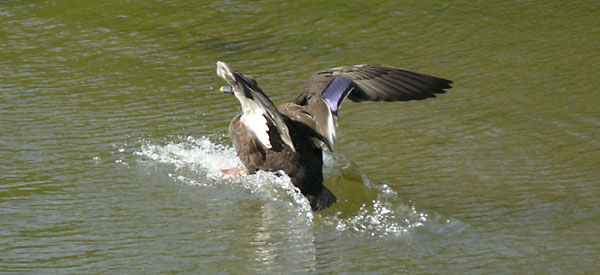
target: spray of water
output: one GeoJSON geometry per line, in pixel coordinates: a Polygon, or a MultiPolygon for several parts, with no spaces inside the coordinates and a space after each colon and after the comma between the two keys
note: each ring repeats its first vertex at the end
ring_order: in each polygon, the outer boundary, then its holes
{"type": "MultiPolygon", "coordinates": [[[[237,177],[222,174],[221,169],[231,169],[242,165],[233,147],[213,142],[209,137],[194,138],[190,136],[161,144],[145,140],[141,140],[141,150],[134,153],[143,159],[171,166],[167,175],[176,181],[208,188],[217,184],[234,184],[243,187],[266,204],[275,204],[277,209],[291,213],[303,223],[313,228],[315,217],[307,200],[293,184],[287,175],[281,171],[276,173],[260,171],[252,175],[237,177]]],[[[430,224],[434,228],[438,228],[445,223],[453,222],[454,226],[460,222],[450,219],[442,221],[436,217],[430,218],[430,215],[400,201],[396,192],[386,185],[373,185],[354,163],[341,156],[324,153],[326,185],[341,199],[331,209],[317,213],[318,225],[344,232],[356,232],[376,237],[395,236],[405,236],[417,228],[425,227],[430,224]]]]}
{"type": "Polygon", "coordinates": [[[275,202],[283,202],[295,211],[298,216],[306,217],[306,222],[312,224],[313,216],[309,202],[291,182],[288,176],[281,172],[275,173],[260,171],[251,175],[239,177],[222,174],[221,169],[231,169],[242,165],[233,147],[214,143],[207,137],[195,138],[190,136],[184,139],[161,145],[148,141],[142,141],[141,151],[136,154],[161,163],[173,165],[174,169],[168,175],[176,180],[189,184],[210,187],[211,185],[233,183],[242,186],[263,200],[275,202]],[[194,173],[182,173],[186,170],[190,170],[194,173]]]}

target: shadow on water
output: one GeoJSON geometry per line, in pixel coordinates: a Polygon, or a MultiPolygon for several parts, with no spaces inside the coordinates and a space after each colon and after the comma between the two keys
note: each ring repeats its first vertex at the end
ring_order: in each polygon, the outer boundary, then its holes
{"type": "Polygon", "coordinates": [[[270,227],[273,232],[279,232],[281,225],[306,237],[304,241],[314,238],[313,230],[323,230],[351,234],[362,234],[372,237],[382,237],[412,241],[427,238],[445,237],[458,234],[469,226],[464,222],[432,212],[424,211],[401,200],[396,192],[386,185],[371,183],[368,178],[355,163],[338,153],[324,152],[324,165],[325,183],[337,196],[338,202],[328,209],[313,213],[308,202],[293,185],[286,175],[279,173],[261,172],[239,178],[223,175],[220,169],[229,169],[241,164],[232,147],[222,144],[225,137],[196,137],[177,137],[173,141],[157,142],[141,140],[141,151],[133,152],[146,167],[154,167],[174,181],[201,187],[205,193],[207,189],[230,189],[225,192],[212,192],[218,199],[234,204],[247,203],[248,197],[253,201],[248,208],[242,207],[245,216],[253,222],[262,221],[256,226],[258,237],[262,227],[270,227]],[[230,196],[237,192],[239,196],[230,196]]]}

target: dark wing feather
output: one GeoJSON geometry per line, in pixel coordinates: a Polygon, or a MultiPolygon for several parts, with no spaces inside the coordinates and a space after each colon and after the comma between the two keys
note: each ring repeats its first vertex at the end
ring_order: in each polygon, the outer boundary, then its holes
{"type": "Polygon", "coordinates": [[[340,74],[351,79],[357,88],[347,96],[352,100],[356,102],[363,101],[400,101],[417,100],[435,97],[435,93],[445,93],[444,89],[451,88],[452,81],[428,75],[394,67],[361,65],[359,66],[346,67],[342,69],[340,74]]]}
{"type": "MultiPolygon", "coordinates": [[[[425,74],[394,67],[384,66],[357,65],[334,68],[320,71],[312,75],[304,85],[293,104],[302,105],[303,116],[297,116],[298,121],[311,126],[318,135],[314,135],[327,144],[331,150],[335,137],[335,132],[337,125],[337,116],[340,105],[346,97],[355,102],[366,101],[397,101],[420,100],[435,97],[435,94],[445,93],[444,89],[451,88],[452,81],[425,74]]],[[[294,119],[293,114],[289,117],[294,119]]]]}
{"type": "Polygon", "coordinates": [[[385,66],[357,65],[355,66],[347,66],[324,70],[318,72],[312,75],[302,88],[294,103],[301,105],[305,105],[308,99],[317,95],[332,103],[337,102],[336,106],[329,105],[332,111],[337,111],[345,96],[355,102],[366,101],[399,101],[418,100],[435,97],[437,93],[445,93],[444,89],[451,88],[452,81],[425,74],[394,67],[385,66]],[[350,79],[350,83],[346,83],[346,79],[350,79]],[[336,84],[348,84],[346,86],[336,84]],[[341,76],[343,80],[338,80],[341,76]]]}

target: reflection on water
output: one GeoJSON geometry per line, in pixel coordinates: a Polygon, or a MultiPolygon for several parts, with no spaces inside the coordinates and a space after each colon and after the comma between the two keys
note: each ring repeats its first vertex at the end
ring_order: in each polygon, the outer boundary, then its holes
{"type": "Polygon", "coordinates": [[[264,2],[131,1],[2,1],[0,10],[0,273],[21,271],[39,273],[239,273],[242,269],[257,273],[317,272],[322,273],[492,273],[514,271],[597,273],[600,243],[599,130],[598,95],[598,4],[593,1],[430,2],[362,1],[264,2]],[[310,72],[329,67],[365,63],[399,66],[455,80],[454,88],[432,100],[398,103],[343,104],[335,154],[325,154],[325,183],[340,199],[332,208],[314,213],[285,176],[265,172],[242,178],[223,177],[218,169],[240,165],[226,134],[229,122],[239,110],[238,102],[217,92],[221,83],[215,73],[215,60],[223,60],[255,77],[277,105],[291,100],[310,72]]]}

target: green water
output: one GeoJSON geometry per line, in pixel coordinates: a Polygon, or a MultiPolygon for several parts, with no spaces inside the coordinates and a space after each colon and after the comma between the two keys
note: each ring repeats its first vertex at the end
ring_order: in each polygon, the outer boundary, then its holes
{"type": "Polygon", "coordinates": [[[0,1],[0,272],[65,273],[413,273],[597,273],[600,269],[600,101],[598,69],[600,62],[600,4],[596,1],[293,1],[223,2],[174,1],[0,1]],[[365,63],[398,66],[454,80],[454,88],[437,98],[418,102],[343,104],[335,153],[326,155],[325,182],[341,200],[332,209],[312,214],[306,211],[306,202],[293,196],[286,179],[267,174],[240,179],[222,178],[217,171],[237,164],[227,136],[228,123],[239,110],[239,102],[217,92],[222,82],[214,72],[218,59],[253,77],[277,105],[291,100],[310,72],[329,67],[365,63]]]}

